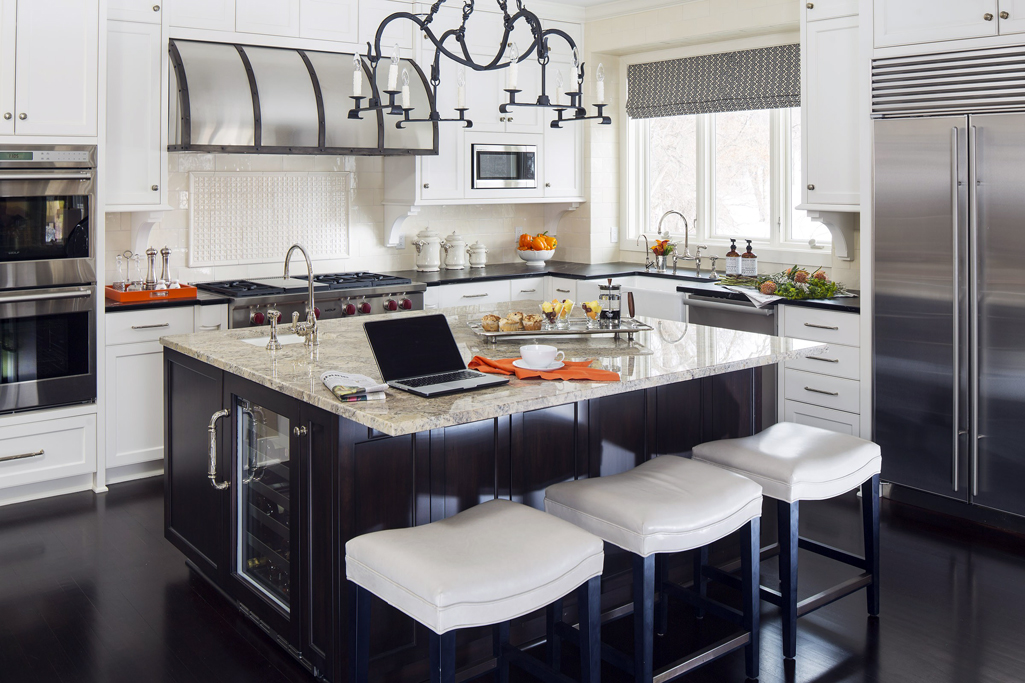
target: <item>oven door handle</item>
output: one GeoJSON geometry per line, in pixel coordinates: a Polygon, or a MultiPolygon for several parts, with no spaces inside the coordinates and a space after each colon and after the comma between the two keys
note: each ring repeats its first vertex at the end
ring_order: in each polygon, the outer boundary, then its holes
{"type": "Polygon", "coordinates": [[[87,289],[81,290],[34,294],[0,295],[0,305],[7,304],[39,301],[73,299],[87,298],[92,296],[92,291],[87,289]]]}
{"type": "Polygon", "coordinates": [[[91,172],[86,171],[80,172],[67,172],[45,173],[36,172],[26,173],[8,172],[4,173],[0,173],[0,181],[9,180],[19,181],[32,180],[44,180],[48,181],[65,180],[74,180],[87,181],[92,180],[93,176],[91,172]]]}

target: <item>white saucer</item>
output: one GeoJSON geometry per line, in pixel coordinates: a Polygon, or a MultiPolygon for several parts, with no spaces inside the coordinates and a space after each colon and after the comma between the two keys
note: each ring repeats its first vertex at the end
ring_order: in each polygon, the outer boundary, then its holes
{"type": "Polygon", "coordinates": [[[536,371],[552,371],[557,370],[565,366],[565,362],[557,361],[546,367],[530,367],[521,359],[513,360],[513,365],[521,369],[536,371]]]}

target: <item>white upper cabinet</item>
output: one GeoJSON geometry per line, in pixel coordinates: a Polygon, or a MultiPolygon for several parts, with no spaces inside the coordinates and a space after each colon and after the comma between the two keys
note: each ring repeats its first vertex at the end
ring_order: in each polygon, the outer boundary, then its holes
{"type": "Polygon", "coordinates": [[[358,0],[300,0],[299,23],[299,37],[351,43],[358,42],[358,0]]]}
{"type": "MultiPolygon", "coordinates": [[[[16,134],[40,136],[95,136],[97,132],[98,46],[98,0],[18,0],[17,11],[14,112],[16,134]]],[[[9,72],[11,65],[5,58],[2,69],[9,72]]],[[[0,50],[4,55],[9,50],[5,45],[0,50]]]]}
{"type": "Polygon", "coordinates": [[[160,24],[162,14],[164,10],[163,4],[165,0],[108,0],[108,20],[115,20],[160,24]]]}
{"type": "Polygon", "coordinates": [[[236,18],[235,0],[170,0],[170,25],[178,27],[228,31],[234,31],[236,18]]]}
{"type": "MultiPolygon", "coordinates": [[[[546,197],[580,197],[583,193],[582,181],[583,135],[585,123],[567,123],[557,129],[551,127],[550,122],[556,118],[555,110],[545,110],[541,123],[544,130],[544,159],[543,168],[544,192],[546,197]]],[[[561,63],[552,61],[548,69],[548,93],[553,102],[555,101],[555,74],[560,70],[567,82],[573,80],[573,63],[561,63]]],[[[565,103],[569,100],[563,95],[561,102],[565,103]]]]}
{"type": "Polygon", "coordinates": [[[806,15],[807,21],[815,21],[846,16],[856,15],[859,13],[858,4],[858,0],[816,0],[804,3],[804,10],[806,15]]]}
{"type": "Polygon", "coordinates": [[[300,0],[236,0],[235,23],[235,28],[237,32],[294,37],[298,37],[300,32],[300,0]]]}
{"type": "Polygon", "coordinates": [[[107,101],[107,209],[128,210],[124,207],[142,208],[159,206],[166,195],[166,141],[162,135],[167,88],[161,78],[166,71],[160,25],[136,22],[108,21],[107,101]]]}
{"type": "MultiPolygon", "coordinates": [[[[467,165],[464,161],[464,129],[460,123],[439,123],[439,154],[435,156],[422,156],[421,161],[420,197],[427,200],[458,199],[464,196],[464,184],[467,165]]],[[[442,118],[456,118],[457,95],[456,80],[458,67],[453,61],[442,58],[441,63],[441,79],[444,86],[439,86],[437,108],[442,118]]],[[[422,64],[425,72],[429,75],[430,64],[422,64]]]]}
{"type": "Polygon", "coordinates": [[[997,35],[1000,29],[998,0],[874,0],[874,40],[875,48],[972,38],[983,38],[997,35]]]}
{"type": "MultiPolygon", "coordinates": [[[[397,12],[412,12],[412,5],[408,2],[401,2],[390,0],[360,0],[358,12],[359,41],[364,52],[367,41],[374,44],[378,27],[386,17],[397,12]]],[[[391,22],[386,28],[382,38],[381,47],[382,53],[388,59],[391,55],[394,45],[398,44],[402,50],[407,51],[403,56],[412,56],[413,42],[413,23],[407,20],[402,19],[391,22]]]]}
{"type": "Polygon", "coordinates": [[[858,62],[858,16],[839,18],[805,23],[802,48],[802,141],[803,205],[848,205],[855,209],[860,203],[860,168],[858,102],[859,81],[858,62]]]}
{"type": "Polygon", "coordinates": [[[999,30],[1001,34],[1021,33],[1025,32],[1025,0],[999,0],[999,30]]]}
{"type": "Polygon", "coordinates": [[[13,135],[15,130],[15,70],[16,48],[16,22],[17,0],[0,0],[0,135],[13,135]]]}

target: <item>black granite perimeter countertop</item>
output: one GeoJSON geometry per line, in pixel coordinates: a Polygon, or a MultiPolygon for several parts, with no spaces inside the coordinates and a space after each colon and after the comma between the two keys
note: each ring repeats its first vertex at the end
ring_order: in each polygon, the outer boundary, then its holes
{"type": "Polygon", "coordinates": [[[197,297],[193,299],[180,299],[160,300],[135,303],[120,303],[110,299],[105,299],[105,312],[109,313],[153,309],[171,308],[189,306],[201,306],[223,304],[228,304],[230,298],[217,294],[200,290],[197,297]]]}

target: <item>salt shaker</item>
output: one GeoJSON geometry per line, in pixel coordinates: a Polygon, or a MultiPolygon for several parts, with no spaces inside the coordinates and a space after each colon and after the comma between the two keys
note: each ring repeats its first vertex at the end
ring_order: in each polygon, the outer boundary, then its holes
{"type": "Polygon", "coordinates": [[[146,290],[152,290],[156,289],[155,262],[157,251],[151,247],[146,250],[147,261],[148,263],[147,273],[144,285],[146,290]]]}
{"type": "Polygon", "coordinates": [[[159,280],[162,283],[166,286],[170,284],[169,267],[169,257],[172,251],[166,246],[159,251],[162,258],[161,274],[159,280]]]}

